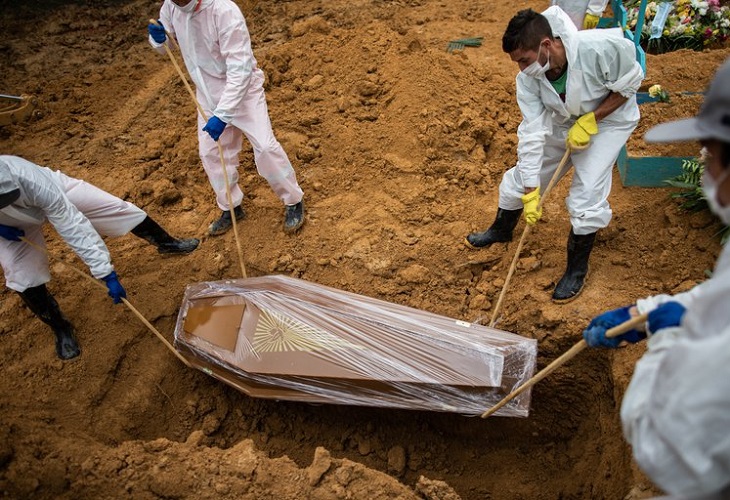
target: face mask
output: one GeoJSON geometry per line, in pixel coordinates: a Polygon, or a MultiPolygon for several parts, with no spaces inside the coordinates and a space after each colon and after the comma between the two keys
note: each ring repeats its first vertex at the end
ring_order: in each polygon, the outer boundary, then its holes
{"type": "Polygon", "coordinates": [[[550,68],[549,53],[545,65],[540,65],[539,61],[540,53],[542,49],[542,45],[540,45],[538,50],[537,59],[531,64],[523,69],[522,72],[528,76],[535,78],[538,78],[546,73],[550,68]]]}
{"type": "Polygon", "coordinates": [[[198,0],[190,0],[188,3],[183,6],[177,5],[177,4],[173,2],[173,4],[177,8],[186,13],[191,13],[195,10],[198,0]]]}
{"type": "Polygon", "coordinates": [[[716,181],[709,173],[706,167],[702,177],[702,188],[708,203],[710,210],[720,218],[725,225],[730,225],[730,205],[726,206],[721,206],[717,199],[718,188],[727,180],[730,175],[730,168],[726,168],[720,178],[716,181]]]}

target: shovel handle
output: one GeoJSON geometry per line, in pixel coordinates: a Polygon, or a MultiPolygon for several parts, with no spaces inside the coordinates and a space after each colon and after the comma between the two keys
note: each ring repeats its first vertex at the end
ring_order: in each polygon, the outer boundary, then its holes
{"type": "MultiPolygon", "coordinates": [[[[517,265],[521,251],[532,226],[528,224],[526,224],[518,244],[509,269],[496,304],[493,309],[489,327],[495,327],[498,315],[512,277],[517,265]]],[[[538,203],[538,211],[542,206],[548,195],[562,174],[561,173],[570,157],[571,148],[567,148],[558,166],[552,176],[538,203]]]]}
{"type": "MultiPolygon", "coordinates": [[[[482,414],[480,418],[486,418],[493,414],[514,398],[543,379],[583,350],[588,345],[583,338],[578,343],[555,360],[522,385],[509,394],[494,406],[482,414]]],[[[646,322],[648,314],[642,314],[631,319],[606,331],[606,337],[611,338],[622,334],[646,322]]]]}
{"type": "MultiPolygon", "coordinates": [[[[156,335],[173,354],[188,367],[192,367],[191,363],[178,352],[156,328],[125,298],[122,298],[122,302],[128,307],[133,314],[139,318],[152,333],[156,335]]],[[[70,264],[60,259],[56,258],[55,259],[69,269],[90,282],[97,287],[106,291],[106,286],[96,279],[70,264]]],[[[46,254],[49,258],[53,257],[46,249],[38,245],[25,237],[21,237],[21,241],[29,245],[39,251],[46,254]]]]}

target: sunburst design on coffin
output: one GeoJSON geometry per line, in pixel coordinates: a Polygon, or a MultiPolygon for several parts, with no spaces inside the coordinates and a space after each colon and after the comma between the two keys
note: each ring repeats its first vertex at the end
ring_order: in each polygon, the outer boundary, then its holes
{"type": "Polygon", "coordinates": [[[323,350],[332,350],[348,348],[353,349],[362,348],[350,342],[307,325],[292,318],[273,311],[261,310],[254,335],[252,345],[254,352],[316,351],[323,350]]]}

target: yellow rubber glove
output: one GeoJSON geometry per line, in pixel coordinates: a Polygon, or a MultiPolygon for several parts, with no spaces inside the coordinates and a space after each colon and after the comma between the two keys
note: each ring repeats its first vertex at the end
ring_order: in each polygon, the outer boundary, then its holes
{"type": "Polygon", "coordinates": [[[534,225],[541,218],[542,212],[542,208],[538,208],[540,200],[540,188],[538,187],[533,191],[526,194],[521,197],[524,207],[524,215],[527,224],[534,225]]]}
{"type": "Polygon", "coordinates": [[[594,112],[590,112],[577,119],[575,124],[569,129],[566,142],[569,147],[574,150],[579,150],[586,149],[590,144],[591,136],[599,132],[594,112]]]}
{"type": "Polygon", "coordinates": [[[600,16],[593,15],[588,13],[586,13],[584,17],[583,24],[583,29],[592,29],[596,28],[600,20],[600,16]]]}

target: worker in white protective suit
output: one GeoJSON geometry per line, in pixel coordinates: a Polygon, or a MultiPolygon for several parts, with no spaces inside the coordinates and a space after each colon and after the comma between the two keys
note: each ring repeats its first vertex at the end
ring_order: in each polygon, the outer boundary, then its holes
{"type": "MultiPolygon", "coordinates": [[[[640,300],[634,304],[603,313],[593,319],[582,334],[590,346],[616,348],[624,341],[637,342],[648,336],[647,351],[637,364],[621,405],[621,418],[625,437],[631,445],[636,462],[658,486],[677,499],[728,499],[730,494],[730,245],[725,244],[711,278],[688,291],[673,296],[659,295],[640,300]],[[645,326],[613,338],[606,338],[606,331],[636,315],[649,313],[645,326]]],[[[700,141],[707,153],[702,186],[709,207],[726,225],[730,225],[730,58],[717,72],[697,117],[659,125],[649,130],[645,137],[648,142],[700,141]]]]}
{"type": "Polygon", "coordinates": [[[17,292],[34,314],[51,327],[56,337],[56,352],[61,359],[71,359],[81,354],[71,324],[62,314],[57,303],[44,285],[50,280],[48,257],[46,253],[42,227],[45,221],[49,221],[59,234],[88,266],[93,276],[104,281],[114,302],[119,303],[126,295],[112,264],[110,254],[99,233],[108,236],[119,236],[131,232],[155,245],[162,254],[188,254],[199,245],[199,239],[174,239],[142,210],[136,206],[83,181],[35,164],[17,156],[0,155],[0,261],[7,287],[17,292]]]}
{"type": "Polygon", "coordinates": [[[609,0],[551,0],[551,5],[555,5],[559,7],[567,13],[578,29],[592,29],[597,27],[601,17],[607,5],[609,0]]]}
{"type": "MultiPolygon", "coordinates": [[[[566,271],[555,288],[552,297],[557,303],[572,300],[581,292],[588,269],[588,262],[597,231],[607,226],[612,216],[608,198],[611,188],[612,168],[619,153],[637,124],[640,115],[635,95],[643,78],[642,68],[636,60],[634,45],[623,37],[620,29],[577,30],[565,13],[558,7],[550,7],[542,15],[529,9],[521,11],[511,20],[503,37],[503,49],[520,68],[516,81],[517,101],[523,118],[518,128],[517,165],[506,172],[500,184],[498,208],[494,223],[485,231],[469,234],[465,240],[471,248],[483,248],[497,242],[509,242],[523,210],[527,224],[534,224],[541,218],[540,187],[548,185],[567,149],[571,150],[568,165],[574,165],[572,182],[566,202],[572,228],[568,237],[566,271]]],[[[562,178],[567,169],[557,175],[562,178]]]]}
{"type": "Polygon", "coordinates": [[[242,134],[246,136],[252,145],[257,172],[266,180],[285,206],[284,232],[295,233],[304,223],[303,193],[287,155],[274,135],[270,121],[263,87],[265,74],[259,69],[251,47],[250,35],[240,8],[230,0],[164,0],[158,22],[149,24],[148,28],[150,44],[163,54],[168,33],[177,40],[188,71],[196,87],[197,100],[205,113],[207,121],[198,113],[199,154],[206,173],[216,195],[217,204],[223,214],[209,226],[209,235],[223,234],[232,227],[231,209],[237,221],[245,216],[242,206],[243,193],[238,185],[239,154],[242,147],[242,134]],[[226,190],[225,171],[229,179],[232,208],[226,190]],[[221,145],[226,166],[222,167],[218,144],[221,145]]]}

